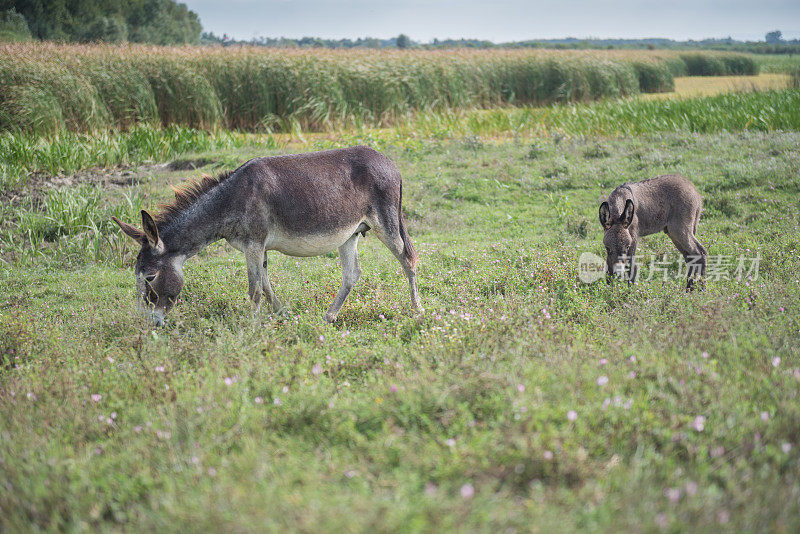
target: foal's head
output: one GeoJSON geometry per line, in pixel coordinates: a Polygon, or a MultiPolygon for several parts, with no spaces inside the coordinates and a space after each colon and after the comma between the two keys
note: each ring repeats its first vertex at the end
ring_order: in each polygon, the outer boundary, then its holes
{"type": "Polygon", "coordinates": [[[141,246],[135,265],[135,272],[139,310],[144,315],[149,318],[154,325],[163,326],[166,313],[172,308],[183,285],[182,259],[178,254],[168,252],[163,242],[159,237],[157,225],[150,214],[146,210],[141,210],[143,231],[112,217],[113,221],[119,225],[125,234],[138,242],[141,246]]]}
{"type": "Polygon", "coordinates": [[[613,275],[623,274],[626,264],[632,257],[636,246],[637,236],[630,229],[634,214],[634,203],[628,198],[620,217],[613,217],[608,202],[602,202],[599,211],[599,219],[604,231],[603,240],[607,255],[607,275],[613,275]]]}

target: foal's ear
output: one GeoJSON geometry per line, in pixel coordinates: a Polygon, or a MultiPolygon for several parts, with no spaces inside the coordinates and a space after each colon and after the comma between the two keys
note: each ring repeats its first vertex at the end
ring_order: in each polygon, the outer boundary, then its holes
{"type": "Polygon", "coordinates": [[[128,224],[123,222],[116,217],[112,216],[112,220],[121,228],[124,233],[130,237],[138,242],[142,243],[145,241],[146,237],[143,231],[128,224]]]}
{"type": "Polygon", "coordinates": [[[599,220],[603,228],[609,228],[611,225],[611,219],[610,210],[608,202],[604,202],[600,205],[599,212],[599,220]]]}
{"type": "Polygon", "coordinates": [[[626,202],[625,207],[621,216],[620,220],[625,228],[631,224],[634,213],[634,205],[631,199],[627,199],[626,202]]]}
{"type": "Polygon", "coordinates": [[[151,247],[154,248],[158,245],[159,241],[158,228],[152,216],[146,211],[142,209],[141,213],[142,219],[142,224],[144,229],[144,233],[151,247]]]}

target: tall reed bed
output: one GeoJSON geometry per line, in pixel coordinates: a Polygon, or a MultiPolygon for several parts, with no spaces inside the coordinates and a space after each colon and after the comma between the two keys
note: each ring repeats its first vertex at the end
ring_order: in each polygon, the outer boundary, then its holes
{"type": "MultiPolygon", "coordinates": [[[[316,130],[337,127],[389,125],[413,112],[466,108],[584,101],[671,90],[674,76],[690,71],[684,57],[662,52],[558,51],[499,50],[485,51],[379,51],[283,50],[256,48],[164,47],[93,45],[61,45],[37,43],[0,46],[0,131],[18,131],[49,135],[63,131],[94,131],[111,127],[126,129],[138,123],[188,126],[201,129],[228,128],[262,131],[316,130]]],[[[736,56],[720,54],[705,54],[726,62],[736,56]]]]}
{"type": "Polygon", "coordinates": [[[679,56],[686,66],[686,71],[689,76],[715,76],[738,75],[753,75],[758,73],[759,67],[755,59],[749,56],[737,54],[684,53],[679,56]]]}
{"type": "Polygon", "coordinates": [[[790,86],[796,89],[800,89],[800,67],[796,67],[790,74],[790,86]]]}

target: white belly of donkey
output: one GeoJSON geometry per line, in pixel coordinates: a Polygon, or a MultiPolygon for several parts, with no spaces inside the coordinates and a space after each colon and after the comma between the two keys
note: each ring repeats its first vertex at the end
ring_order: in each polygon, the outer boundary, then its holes
{"type": "Polygon", "coordinates": [[[362,221],[358,221],[354,225],[335,230],[336,231],[316,234],[296,234],[281,228],[273,228],[265,243],[266,250],[275,250],[290,256],[308,257],[321,255],[337,249],[355,234],[362,221]]]}

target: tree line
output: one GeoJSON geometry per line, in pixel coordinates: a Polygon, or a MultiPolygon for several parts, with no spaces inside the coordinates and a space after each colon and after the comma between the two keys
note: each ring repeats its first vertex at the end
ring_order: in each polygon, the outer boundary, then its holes
{"type": "Polygon", "coordinates": [[[388,39],[366,38],[333,40],[313,37],[289,38],[258,37],[248,40],[235,40],[224,34],[220,36],[203,31],[198,15],[185,5],[174,0],[0,0],[0,42],[8,41],[47,40],[74,42],[133,42],[163,45],[186,44],[249,45],[273,47],[328,48],[481,48],[631,49],[703,49],[772,54],[789,54],[800,53],[800,40],[784,40],[780,30],[768,31],[763,41],[739,41],[731,38],[679,41],[661,38],[637,39],[582,39],[569,37],[562,39],[534,40],[500,43],[476,39],[435,39],[427,43],[412,41],[405,33],[388,39]]]}
{"type": "Polygon", "coordinates": [[[236,40],[225,34],[220,36],[210,32],[203,32],[201,39],[202,44],[229,46],[240,46],[244,45],[269,47],[346,49],[351,48],[397,48],[432,49],[465,48],[487,49],[498,48],[531,48],[580,50],[581,49],[639,49],[710,50],[744,52],[764,54],[793,54],[800,53],[800,40],[786,40],[782,39],[780,30],[767,33],[765,41],[741,41],[730,38],[679,41],[663,38],[631,39],[589,39],[571,38],[521,41],[497,43],[488,40],[472,39],[434,39],[427,43],[412,40],[403,34],[387,39],[370,38],[346,39],[324,39],[316,37],[289,38],[255,37],[248,40],[236,40]]]}
{"type": "Polygon", "coordinates": [[[174,0],[0,0],[0,40],[28,40],[32,39],[74,42],[134,42],[164,45],[199,43],[202,29],[198,16],[185,5],[174,0]]]}

